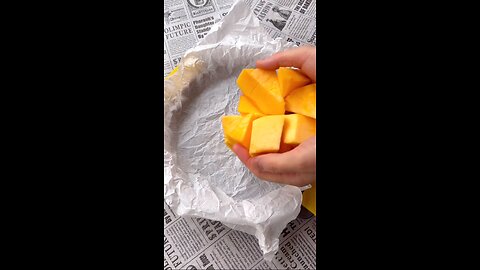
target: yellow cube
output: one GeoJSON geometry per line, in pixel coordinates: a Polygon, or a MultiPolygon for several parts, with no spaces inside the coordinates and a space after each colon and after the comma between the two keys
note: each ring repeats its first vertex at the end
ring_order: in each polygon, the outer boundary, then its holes
{"type": "Polygon", "coordinates": [[[290,92],[294,90],[307,85],[311,83],[311,81],[309,78],[299,71],[291,68],[280,67],[278,70],[278,76],[279,86],[282,97],[286,97],[290,92]]]}
{"type": "Polygon", "coordinates": [[[233,145],[237,143],[241,144],[243,146],[248,149],[250,144],[250,136],[252,128],[252,123],[255,118],[253,114],[249,114],[245,116],[240,116],[236,115],[232,116],[222,116],[222,125],[224,130],[225,142],[228,147],[232,149],[233,145]]]}
{"type": "Polygon", "coordinates": [[[251,137],[249,152],[251,156],[255,156],[264,153],[279,152],[284,122],[284,115],[271,115],[269,116],[265,116],[254,120],[252,124],[251,137]]]}
{"type": "Polygon", "coordinates": [[[309,84],[309,85],[302,87],[292,91],[285,99],[286,103],[286,110],[291,112],[304,115],[316,119],[316,84],[309,84]]]}
{"type": "Polygon", "coordinates": [[[282,138],[282,142],[286,144],[292,144],[297,145],[309,138],[316,135],[316,119],[315,119],[298,114],[292,114],[288,115],[285,115],[285,121],[284,125],[282,138]]]}
{"type": "Polygon", "coordinates": [[[248,97],[242,95],[239,100],[238,111],[243,115],[249,114],[253,114],[259,116],[264,116],[264,115],[254,104],[248,97]]]}
{"type": "Polygon", "coordinates": [[[237,80],[237,84],[244,95],[249,98],[260,111],[264,114],[273,115],[280,114],[284,114],[285,110],[285,103],[284,99],[281,95],[277,76],[275,71],[256,69],[243,69],[237,80]]]}

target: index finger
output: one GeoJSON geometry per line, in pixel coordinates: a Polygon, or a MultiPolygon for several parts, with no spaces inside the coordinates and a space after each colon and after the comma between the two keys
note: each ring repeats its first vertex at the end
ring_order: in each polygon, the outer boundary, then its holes
{"type": "Polygon", "coordinates": [[[255,63],[257,68],[266,69],[276,69],[280,67],[295,67],[301,69],[303,73],[315,82],[316,80],[316,48],[311,46],[304,46],[292,49],[286,50],[275,54],[265,59],[259,60],[255,63]]]}

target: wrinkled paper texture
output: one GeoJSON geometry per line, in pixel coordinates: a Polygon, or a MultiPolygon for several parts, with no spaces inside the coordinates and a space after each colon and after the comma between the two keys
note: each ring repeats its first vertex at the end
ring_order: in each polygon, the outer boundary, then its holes
{"type": "Polygon", "coordinates": [[[243,68],[254,68],[256,60],[293,46],[279,39],[273,40],[266,34],[255,16],[243,1],[236,2],[227,16],[213,27],[207,36],[194,48],[186,52],[179,65],[176,73],[164,80],[164,177],[164,200],[178,215],[206,218],[219,221],[230,227],[256,236],[265,259],[271,261],[278,249],[280,233],[290,221],[295,219],[300,212],[302,195],[298,187],[267,182],[256,178],[226,146],[224,141],[221,117],[225,115],[238,115],[237,109],[240,92],[236,83],[236,79],[243,68]]]}

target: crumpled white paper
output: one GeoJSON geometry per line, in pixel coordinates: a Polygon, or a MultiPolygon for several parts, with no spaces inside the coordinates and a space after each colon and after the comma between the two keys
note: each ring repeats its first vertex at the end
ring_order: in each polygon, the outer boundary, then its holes
{"type": "Polygon", "coordinates": [[[267,182],[256,178],[225,145],[221,120],[222,115],[238,115],[237,109],[240,92],[236,83],[237,78],[242,69],[254,67],[256,61],[293,45],[279,39],[274,40],[269,37],[247,5],[242,1],[238,1],[233,6],[228,15],[213,27],[207,36],[194,48],[186,52],[175,74],[164,81],[164,177],[164,199],[176,214],[183,216],[201,217],[219,221],[231,228],[255,235],[266,260],[272,260],[279,245],[279,237],[288,222],[296,218],[300,212],[302,195],[298,187],[267,182]]]}

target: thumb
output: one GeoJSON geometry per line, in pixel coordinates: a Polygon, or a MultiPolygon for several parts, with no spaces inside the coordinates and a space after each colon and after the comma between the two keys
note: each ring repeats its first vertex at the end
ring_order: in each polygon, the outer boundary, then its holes
{"type": "Polygon", "coordinates": [[[250,157],[247,150],[242,146],[237,144],[232,147],[233,151],[238,157],[252,173],[261,179],[287,184],[293,184],[299,186],[303,186],[311,182],[312,178],[311,176],[316,174],[316,138],[312,137],[289,152],[279,154],[279,153],[266,154],[255,157],[250,157]]]}
{"type": "Polygon", "coordinates": [[[311,144],[316,144],[316,137],[309,139],[309,143],[305,143],[298,146],[292,150],[284,153],[276,153],[266,154],[256,157],[255,160],[251,161],[251,166],[256,167],[257,170],[262,173],[284,174],[303,173],[312,172],[316,170],[316,146],[311,144]]]}

